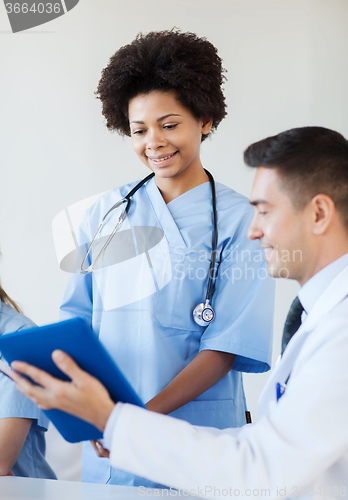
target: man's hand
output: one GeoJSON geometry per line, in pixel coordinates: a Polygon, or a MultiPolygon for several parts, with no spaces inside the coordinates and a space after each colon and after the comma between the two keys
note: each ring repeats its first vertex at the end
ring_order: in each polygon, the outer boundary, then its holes
{"type": "Polygon", "coordinates": [[[24,362],[14,361],[11,366],[15,372],[10,375],[16,383],[17,389],[34,402],[42,409],[58,409],[76,416],[94,425],[103,432],[109,416],[115,404],[111,399],[107,390],[98,380],[79,368],[72,358],[62,351],[57,350],[52,353],[52,358],[58,368],[70,378],[72,382],[65,382],[55,378],[46,372],[24,362]],[[39,385],[35,385],[19,374],[18,372],[26,375],[39,385]]]}

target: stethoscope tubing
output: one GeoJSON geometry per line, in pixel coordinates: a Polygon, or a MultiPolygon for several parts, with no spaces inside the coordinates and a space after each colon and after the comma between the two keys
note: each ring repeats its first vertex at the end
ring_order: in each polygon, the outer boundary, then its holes
{"type": "MultiPolygon", "coordinates": [[[[117,230],[120,228],[128,213],[130,208],[132,196],[148,181],[156,174],[152,172],[138,183],[127,195],[112,206],[105,214],[89,246],[83,259],[78,273],[85,274],[92,272],[96,263],[99,259],[110,243],[117,230]],[[85,270],[83,267],[93,247],[95,240],[100,233],[110,213],[121,205],[123,203],[127,203],[125,208],[119,217],[118,221],[109,237],[96,257],[85,270]]],[[[217,222],[217,208],[215,184],[214,178],[208,170],[204,169],[204,170],[208,177],[211,186],[212,196],[213,231],[212,238],[212,248],[210,265],[209,270],[209,277],[205,302],[205,307],[209,307],[213,314],[212,318],[214,318],[215,314],[210,305],[213,292],[213,286],[216,276],[216,268],[215,270],[218,235],[217,222]]],[[[208,324],[211,320],[205,322],[208,324]]]]}
{"type": "Polygon", "coordinates": [[[211,173],[205,169],[204,169],[209,179],[211,185],[212,197],[213,224],[212,249],[210,266],[209,271],[209,277],[207,290],[206,297],[206,302],[210,303],[212,295],[212,286],[215,280],[215,276],[216,272],[215,268],[217,245],[217,237],[218,233],[217,226],[216,192],[215,187],[215,182],[213,177],[211,173]]]}
{"type": "Polygon", "coordinates": [[[111,241],[114,235],[121,226],[127,215],[130,208],[131,198],[135,193],[139,189],[149,180],[155,175],[153,172],[140,181],[127,195],[112,206],[105,214],[98,228],[96,233],[91,242],[87,250],[80,267],[81,268],[77,271],[81,274],[86,274],[93,271],[95,264],[106,249],[111,241]],[[101,231],[110,213],[121,205],[122,203],[126,203],[126,206],[123,212],[122,212],[116,225],[109,237],[98,254],[94,261],[85,269],[83,269],[84,264],[90,253],[97,237],[101,231]]]}

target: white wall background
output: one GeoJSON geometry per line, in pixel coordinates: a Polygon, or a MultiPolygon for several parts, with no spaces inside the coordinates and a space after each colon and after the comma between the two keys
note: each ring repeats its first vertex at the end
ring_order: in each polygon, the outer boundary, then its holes
{"type": "MultiPolygon", "coordinates": [[[[107,131],[100,112],[100,103],[94,96],[101,70],[119,47],[130,42],[137,33],[178,27],[206,37],[217,46],[228,73],[225,88],[229,113],[212,140],[205,142],[202,148],[203,163],[217,179],[248,196],[254,174],[243,166],[242,152],[251,142],[292,127],[318,125],[332,128],[348,136],[348,0],[80,0],[79,4],[69,13],[49,23],[25,32],[12,34],[3,3],[0,4],[0,245],[3,255],[0,265],[1,280],[8,293],[23,306],[25,313],[39,324],[57,321],[59,305],[69,276],[60,270],[57,264],[51,231],[52,218],[63,208],[86,197],[142,177],[148,173],[131,149],[129,141],[107,131]]],[[[275,324],[274,359],[279,354],[281,331],[288,307],[297,290],[297,283],[277,281],[275,324]]],[[[266,374],[245,376],[249,405],[254,411],[258,395],[266,379],[266,374]]],[[[55,448],[50,454],[57,455],[55,448]]]]}

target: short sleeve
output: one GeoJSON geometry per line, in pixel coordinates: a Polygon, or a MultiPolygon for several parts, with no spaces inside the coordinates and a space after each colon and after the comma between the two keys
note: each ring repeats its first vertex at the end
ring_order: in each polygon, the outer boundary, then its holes
{"type": "MultiPolygon", "coordinates": [[[[26,418],[34,420],[33,428],[40,430],[47,430],[49,421],[42,411],[32,402],[17,390],[14,382],[0,372],[0,418],[26,418]]],[[[29,328],[36,326],[30,319],[19,313],[14,309],[8,305],[0,302],[0,334],[4,335],[29,328]]],[[[1,361],[6,361],[3,357],[1,361]]],[[[0,354],[1,359],[1,351],[0,354]]]]}
{"type": "Polygon", "coordinates": [[[201,338],[200,350],[217,350],[236,354],[233,369],[238,371],[258,373],[269,370],[271,365],[273,324],[274,300],[275,286],[273,280],[269,277],[266,264],[258,241],[250,241],[246,236],[232,247],[224,250],[218,271],[213,298],[213,305],[216,315],[215,319],[206,329],[201,338]]]}
{"type": "Polygon", "coordinates": [[[14,382],[4,375],[0,373],[0,419],[7,418],[26,418],[36,420],[36,422],[34,426],[41,430],[47,430],[49,421],[42,411],[32,402],[17,390],[14,382]]]}
{"type": "MultiPolygon", "coordinates": [[[[60,321],[78,317],[82,318],[92,327],[93,298],[92,285],[92,273],[82,274],[72,273],[65,291],[63,301],[60,310],[60,321]]],[[[87,250],[90,239],[88,220],[89,211],[88,209],[80,226],[78,236],[79,250],[76,254],[76,267],[78,268],[87,250]]],[[[86,260],[86,266],[91,264],[89,256],[86,260]]]]}

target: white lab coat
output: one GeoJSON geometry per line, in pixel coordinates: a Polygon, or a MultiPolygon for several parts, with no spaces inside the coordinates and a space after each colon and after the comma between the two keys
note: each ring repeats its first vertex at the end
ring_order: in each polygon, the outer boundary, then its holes
{"type": "Polygon", "coordinates": [[[194,427],[187,423],[128,405],[120,406],[112,435],[111,452],[111,464],[169,486],[175,486],[206,498],[220,498],[224,496],[247,496],[272,498],[303,497],[326,499],[348,496],[348,270],[346,266],[320,297],[303,324],[291,340],[281,360],[273,371],[260,397],[258,422],[238,429],[215,430],[210,428],[194,427]],[[276,397],[276,384],[285,382],[291,372],[285,393],[277,403],[276,397]]]}

